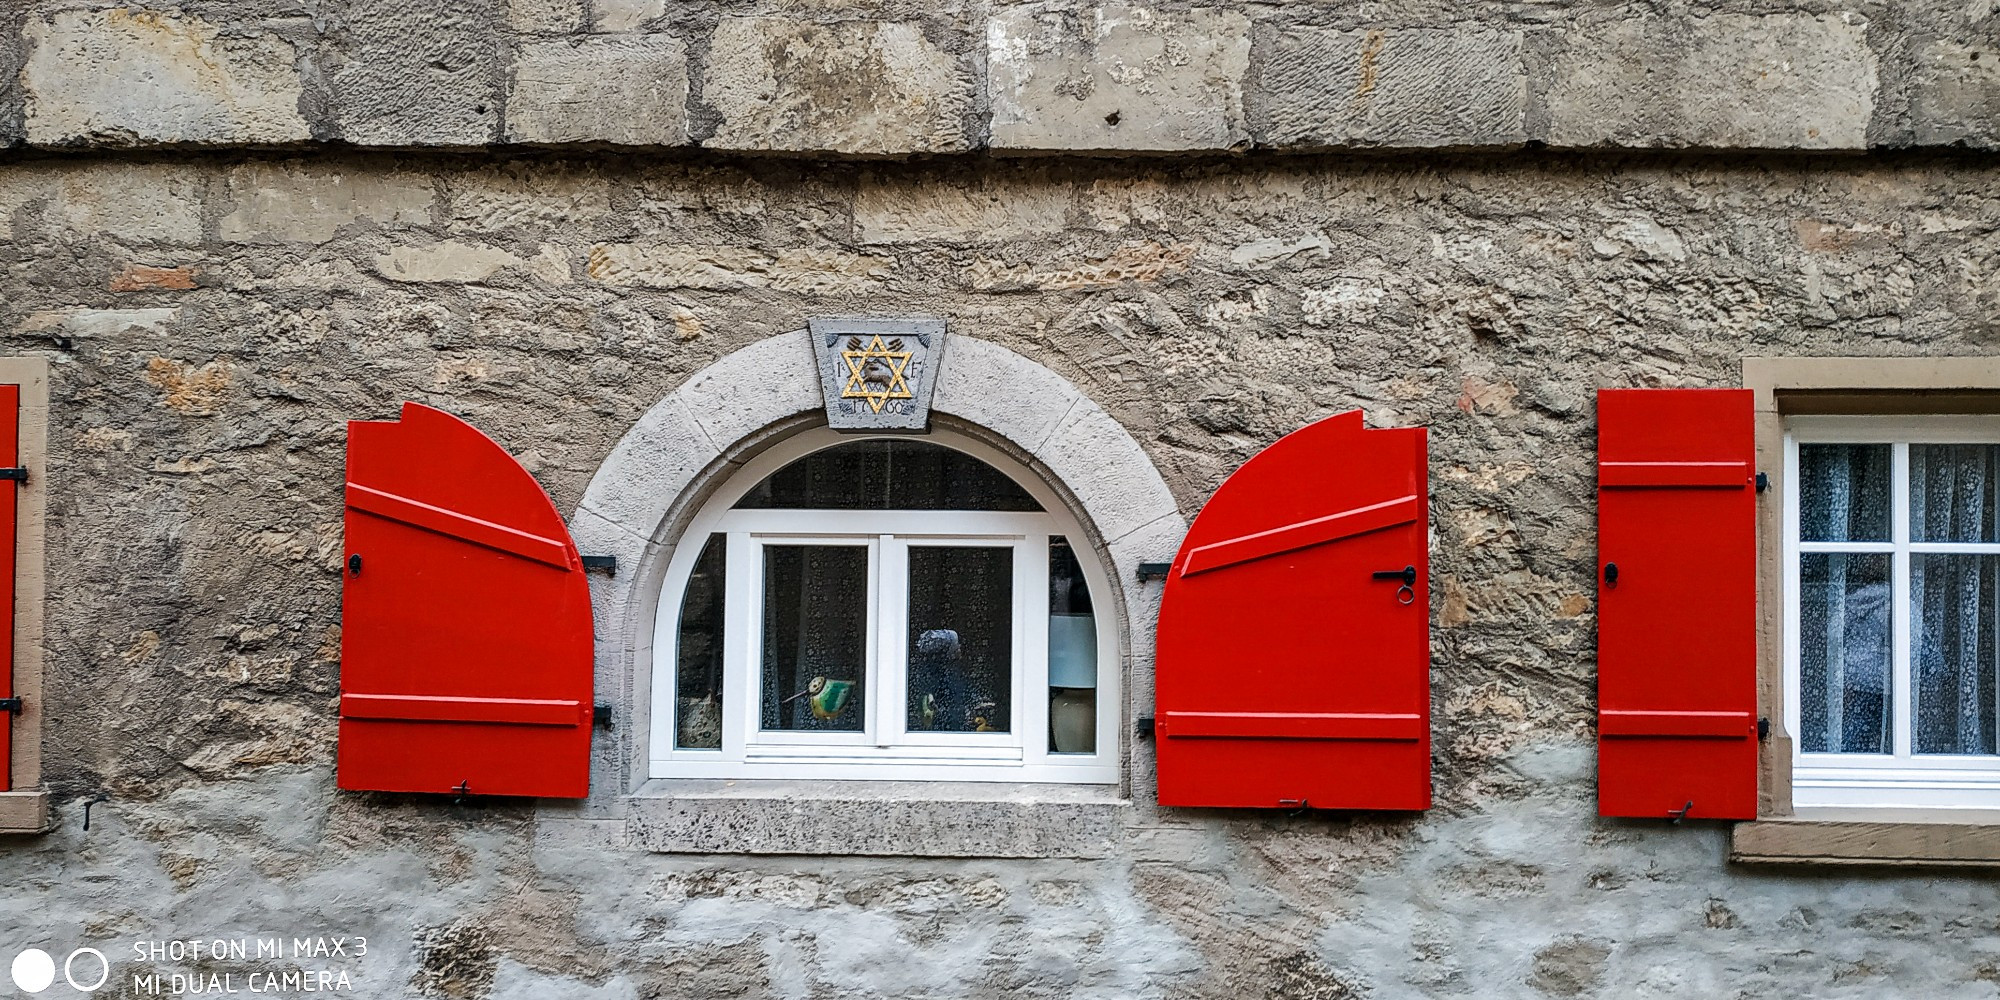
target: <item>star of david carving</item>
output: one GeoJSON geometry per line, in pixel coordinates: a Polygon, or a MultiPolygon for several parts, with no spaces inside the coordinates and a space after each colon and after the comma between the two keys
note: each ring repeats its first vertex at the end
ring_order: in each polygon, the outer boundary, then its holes
{"type": "Polygon", "coordinates": [[[914,398],[905,376],[914,351],[892,351],[877,334],[864,348],[841,351],[841,356],[849,371],[849,377],[841,392],[841,399],[854,398],[867,400],[873,412],[880,413],[888,400],[914,398]],[[873,361],[882,361],[889,369],[889,377],[886,381],[868,378],[864,373],[873,361]]]}

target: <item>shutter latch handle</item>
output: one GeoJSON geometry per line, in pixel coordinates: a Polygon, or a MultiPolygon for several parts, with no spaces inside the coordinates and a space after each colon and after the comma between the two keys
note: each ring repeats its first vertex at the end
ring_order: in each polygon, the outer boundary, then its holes
{"type": "Polygon", "coordinates": [[[1417,571],[1413,563],[1400,570],[1376,571],[1372,573],[1372,578],[1377,580],[1392,579],[1399,579],[1403,582],[1396,592],[1397,601],[1405,606],[1414,603],[1414,585],[1417,575],[1417,571]]]}
{"type": "Polygon", "coordinates": [[[1606,585],[1610,587],[1616,587],[1620,570],[1615,562],[1607,562],[1604,567],[1603,576],[1606,585]]]}

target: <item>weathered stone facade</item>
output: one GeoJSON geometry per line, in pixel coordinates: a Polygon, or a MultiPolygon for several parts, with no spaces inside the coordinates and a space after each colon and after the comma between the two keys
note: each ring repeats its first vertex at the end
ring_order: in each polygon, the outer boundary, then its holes
{"type": "MultiPolygon", "coordinates": [[[[1606,821],[1594,817],[1594,387],[1737,385],[1746,355],[1988,355],[1999,341],[2000,216],[1993,14],[1983,5],[1726,3],[1699,10],[1414,3],[1396,11],[1287,5],[675,5],[656,0],[518,0],[508,3],[187,0],[175,9],[20,3],[0,19],[0,338],[51,365],[44,768],[55,812],[50,833],[0,838],[0,950],[102,948],[121,997],[138,974],[238,970],[242,963],[137,959],[136,939],[365,935],[368,953],[292,963],[348,972],[359,996],[810,997],[1993,996],[2000,981],[1999,886],[1975,872],[1767,868],[1729,863],[1725,825],[1606,821]],[[666,853],[655,826],[674,801],[623,809],[624,775],[585,806],[336,792],[334,784],[345,421],[389,418],[404,399],[440,406],[488,430],[574,515],[608,455],[646,413],[717,360],[830,315],[927,315],[1060,374],[1138,443],[1187,517],[1248,455],[1309,420],[1358,406],[1372,424],[1430,427],[1435,809],[1421,815],[1301,816],[1156,808],[1141,746],[1111,809],[1075,807],[1089,851],[1008,830],[982,858],[666,853]]],[[[756,384],[717,387],[708,434],[756,384]]],[[[965,807],[978,823],[1009,822],[1005,795],[965,807]]],[[[1024,386],[1017,419],[1047,404],[1024,386]]]]}
{"type": "Polygon", "coordinates": [[[368,995],[1204,995],[1248,991],[1278,996],[1990,993],[1992,884],[1961,876],[1773,873],[1728,864],[1722,830],[1592,818],[1592,386],[1733,384],[1746,353],[1981,353],[1991,345],[1992,170],[1970,161],[1457,160],[1415,164],[1308,158],[1269,163],[815,166],[575,156],[544,161],[372,156],[298,159],[49,160],[6,167],[9,350],[53,360],[47,765],[60,823],[51,835],[6,841],[5,941],[59,946],[173,934],[335,931],[367,935],[372,953],[350,964],[368,995]],[[1146,821],[1095,862],[648,855],[627,845],[622,822],[573,818],[564,806],[466,805],[332,791],[343,420],[386,417],[403,398],[439,404],[488,428],[535,472],[566,511],[638,414],[708,362],[821,313],[931,312],[1067,375],[1131,430],[1189,513],[1246,455],[1294,426],[1343,407],[1432,430],[1437,809],[1412,819],[1171,813],[1146,821]],[[1018,204],[1054,225],[984,230],[991,203],[1018,204]]]}

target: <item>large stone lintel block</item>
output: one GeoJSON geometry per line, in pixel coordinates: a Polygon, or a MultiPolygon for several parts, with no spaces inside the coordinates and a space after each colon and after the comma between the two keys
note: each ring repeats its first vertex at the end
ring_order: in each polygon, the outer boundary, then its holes
{"type": "Polygon", "coordinates": [[[1308,148],[1369,147],[1483,147],[1517,145],[1524,141],[1527,84],[1521,32],[1475,28],[1355,30],[1261,24],[1257,39],[1260,68],[1247,93],[1252,130],[1261,145],[1308,148]]]}
{"type": "Polygon", "coordinates": [[[312,132],[300,112],[302,85],[294,46],[273,34],[258,32],[222,34],[208,22],[183,12],[115,8],[103,10],[69,10],[29,19],[23,29],[31,49],[19,82],[26,101],[25,132],[33,144],[115,146],[184,144],[265,145],[309,141],[312,132]]]}
{"type": "Polygon", "coordinates": [[[508,137],[514,141],[540,144],[595,143],[648,146],[674,146],[688,143],[686,105],[689,89],[685,44],[668,35],[610,35],[536,42],[523,45],[516,51],[507,111],[508,137]]]}
{"type": "Polygon", "coordinates": [[[959,57],[932,42],[917,23],[861,20],[818,23],[783,17],[724,17],[715,29],[707,56],[703,98],[721,117],[721,124],[703,146],[734,151],[815,151],[856,156],[959,152],[971,148],[967,118],[973,109],[974,81],[959,57]]]}
{"type": "Polygon", "coordinates": [[[1249,19],[1239,11],[1206,8],[1175,12],[1121,3],[1097,6],[1046,3],[1000,10],[988,20],[989,94],[993,112],[991,144],[996,151],[1081,152],[1193,152],[1235,149],[1247,145],[1242,89],[1250,58],[1249,19]]]}
{"type": "Polygon", "coordinates": [[[1993,44],[1994,39],[1931,39],[1913,43],[1909,90],[1911,139],[1918,145],[1963,144],[1971,148],[1990,149],[2000,146],[2000,45],[1993,44]]]}
{"type": "Polygon", "coordinates": [[[328,24],[320,57],[332,96],[335,132],[346,141],[366,146],[481,146],[495,141],[500,133],[501,55],[505,41],[502,26],[492,22],[505,14],[505,5],[460,3],[455,0],[327,0],[322,15],[328,24]]]}
{"type": "Polygon", "coordinates": [[[1700,18],[1643,16],[1630,11],[1591,22],[1569,33],[1555,61],[1547,99],[1550,120],[1548,142],[1559,147],[1633,147],[1833,150],[1863,148],[1879,88],[1877,58],[1866,41],[1867,21],[1853,14],[1718,14],[1700,18]]]}

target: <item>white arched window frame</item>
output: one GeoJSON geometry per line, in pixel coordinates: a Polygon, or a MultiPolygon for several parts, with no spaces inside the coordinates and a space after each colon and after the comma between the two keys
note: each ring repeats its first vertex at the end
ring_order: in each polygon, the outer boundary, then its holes
{"type": "Polygon", "coordinates": [[[655,623],[650,771],[653,778],[756,778],[1117,783],[1122,672],[1112,588],[1088,535],[1055,490],[1011,457],[967,435],[939,428],[918,439],[968,454],[1011,478],[1043,508],[1040,512],[735,509],[744,495],[785,466],[816,451],[873,438],[910,441],[909,435],[863,435],[818,428],[793,435],[755,457],[729,478],[693,517],[669,561],[655,623]],[[911,544],[1010,547],[1014,550],[1012,724],[1006,733],[947,733],[908,731],[904,723],[906,556],[911,544]],[[869,631],[865,727],[859,732],[811,733],[760,729],[760,614],[764,549],[771,544],[854,545],[869,550],[869,631]],[[1050,537],[1067,537],[1088,587],[1096,613],[1095,751],[1057,754],[1049,746],[1048,582],[1050,537]],[[686,587],[707,540],[717,532],[728,536],[722,648],[723,678],[720,749],[677,748],[678,639],[686,587]]]}

